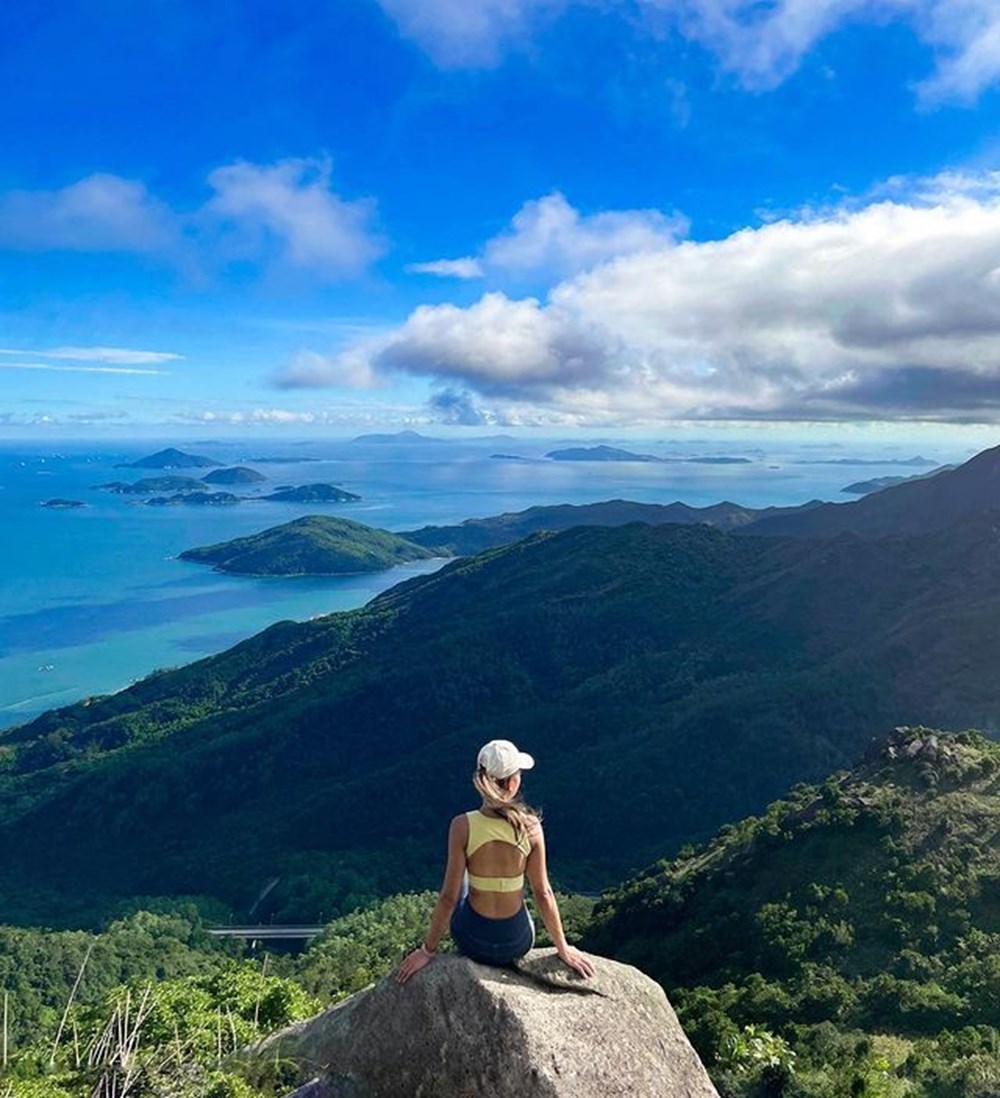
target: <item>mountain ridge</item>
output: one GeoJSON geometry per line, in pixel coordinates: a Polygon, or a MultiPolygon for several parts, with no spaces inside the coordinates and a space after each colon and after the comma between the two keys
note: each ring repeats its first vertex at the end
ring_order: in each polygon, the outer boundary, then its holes
{"type": "Polygon", "coordinates": [[[120,694],[53,711],[0,737],[0,838],[7,851],[0,915],[9,917],[26,886],[90,895],[206,892],[236,905],[274,875],[282,877],[273,908],[314,918],[313,902],[336,911],[363,879],[376,891],[437,884],[441,819],[465,807],[468,760],[482,741],[504,733],[541,759],[528,792],[551,811],[551,836],[566,883],[593,889],[667,849],[758,808],[790,785],[846,764],[878,732],[900,722],[998,726],[1000,690],[992,671],[1000,657],[1000,518],[990,514],[932,536],[874,540],[847,535],[828,543],[729,535],[704,525],[593,527],[546,534],[450,563],[434,574],[405,581],[360,610],[303,623],[280,623],[219,656],[144,680],[120,694]],[[577,773],[597,775],[607,795],[580,816],[577,773]],[[303,899],[306,879],[317,900],[303,899]]]}

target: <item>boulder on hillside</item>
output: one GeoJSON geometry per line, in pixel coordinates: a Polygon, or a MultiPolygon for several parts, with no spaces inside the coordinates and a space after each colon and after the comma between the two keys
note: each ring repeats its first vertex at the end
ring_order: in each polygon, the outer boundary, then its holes
{"type": "Polygon", "coordinates": [[[457,955],[441,955],[403,986],[390,976],[310,1020],[285,1029],[251,1050],[251,1057],[263,1067],[276,1062],[294,1063],[307,1084],[296,1093],[302,1098],[504,1098],[719,1098],[660,986],[633,967],[594,956],[596,976],[585,981],[569,971],[550,949],[533,951],[511,969],[479,965],[457,955]]]}

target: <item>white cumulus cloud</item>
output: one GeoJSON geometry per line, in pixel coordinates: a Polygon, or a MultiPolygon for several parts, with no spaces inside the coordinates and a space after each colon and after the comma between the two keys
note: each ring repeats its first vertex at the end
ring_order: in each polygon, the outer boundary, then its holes
{"type": "Polygon", "coordinates": [[[678,418],[905,418],[1000,419],[1000,180],[986,176],[949,189],[947,177],[911,187],[913,195],[790,218],[713,241],[687,241],[621,257],[555,285],[545,301],[487,293],[473,306],[421,306],[395,331],[351,349],[377,373],[410,373],[437,379],[447,386],[554,411],[582,423],[654,422],[678,418]]]}
{"type": "Polygon", "coordinates": [[[688,231],[687,220],[678,214],[667,215],[656,209],[610,210],[587,215],[574,208],[560,192],[554,192],[540,198],[526,202],[514,216],[508,229],[487,241],[479,256],[413,265],[410,269],[424,273],[464,278],[481,276],[516,277],[543,275],[551,278],[571,275],[620,256],[659,249],[672,244],[688,231]]]}

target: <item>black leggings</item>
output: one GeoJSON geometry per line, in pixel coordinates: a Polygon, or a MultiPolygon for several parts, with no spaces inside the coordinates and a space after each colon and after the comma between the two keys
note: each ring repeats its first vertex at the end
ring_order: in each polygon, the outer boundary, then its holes
{"type": "Polygon", "coordinates": [[[512,916],[505,918],[489,918],[478,913],[470,906],[467,893],[462,898],[452,915],[450,926],[451,935],[461,953],[477,962],[496,965],[505,965],[527,953],[534,946],[535,928],[529,912],[523,902],[519,911],[512,916]]]}

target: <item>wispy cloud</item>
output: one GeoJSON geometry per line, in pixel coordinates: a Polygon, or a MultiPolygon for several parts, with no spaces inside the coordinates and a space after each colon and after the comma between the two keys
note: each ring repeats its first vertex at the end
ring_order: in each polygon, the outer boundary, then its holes
{"type": "Polygon", "coordinates": [[[0,369],[54,372],[130,375],[163,376],[169,375],[170,371],[134,367],[114,366],[81,366],[53,365],[48,363],[28,362],[12,362],[0,361],[0,369]]]}
{"type": "Polygon", "coordinates": [[[455,259],[443,259],[425,262],[408,264],[407,269],[410,273],[424,274],[469,280],[482,277],[484,273],[482,265],[479,260],[474,257],[462,257],[455,259]]]}
{"type": "Polygon", "coordinates": [[[306,389],[331,386],[360,389],[374,389],[386,385],[385,378],[373,370],[368,348],[372,345],[369,340],[363,340],[344,351],[330,355],[325,355],[309,350],[300,350],[271,380],[280,389],[306,389]]]}
{"type": "Polygon", "coordinates": [[[237,258],[257,258],[275,249],[280,260],[288,265],[334,276],[357,276],[385,251],[385,243],[373,227],[376,209],[373,199],[346,201],[332,190],[332,166],[329,160],[307,159],[287,159],[272,165],[258,165],[243,161],[217,168],[208,177],[215,194],[199,214],[206,223],[215,222],[226,234],[226,248],[237,258]]]}
{"type": "Polygon", "coordinates": [[[183,355],[167,352],[159,352],[100,346],[62,346],[54,348],[35,350],[0,348],[0,355],[11,356],[29,356],[55,360],[67,360],[125,365],[140,365],[161,363],[183,359],[183,355]]]}
{"type": "Polygon", "coordinates": [[[140,182],[102,173],[89,176],[58,190],[16,190],[0,196],[0,247],[14,250],[37,251],[50,250],[126,252],[168,254],[176,248],[180,238],[180,224],[175,214],[140,182]]]}
{"type": "Polygon", "coordinates": [[[639,31],[667,41],[678,34],[701,45],[714,55],[722,69],[734,74],[746,87],[759,91],[774,88],[794,72],[820,41],[850,24],[883,25],[905,23],[933,54],[935,69],[915,90],[926,106],[948,101],[970,103],[1000,80],[1000,11],[995,0],[773,0],[765,4],[757,0],[617,0],[614,4],[591,0],[399,0],[377,0],[384,11],[396,22],[401,34],[418,44],[441,68],[495,67],[508,49],[521,47],[570,7],[602,6],[606,13],[617,13],[639,31]]]}
{"type": "Polygon", "coordinates": [[[508,45],[524,41],[540,25],[570,5],[571,0],[378,0],[380,7],[396,22],[401,34],[417,43],[442,67],[451,68],[497,65],[508,45]]]}

